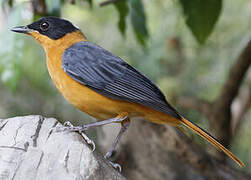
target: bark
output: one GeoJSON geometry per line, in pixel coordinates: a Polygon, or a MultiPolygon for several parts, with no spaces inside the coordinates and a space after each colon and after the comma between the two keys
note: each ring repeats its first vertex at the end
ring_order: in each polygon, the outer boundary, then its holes
{"type": "Polygon", "coordinates": [[[41,116],[27,116],[23,117],[19,117],[0,120],[0,179],[9,180],[9,179],[14,180],[22,179],[29,180],[56,180],[54,179],[67,180],[73,179],[80,180],[92,180],[107,179],[126,180],[116,170],[112,168],[102,156],[98,155],[96,151],[94,152],[88,147],[81,136],[77,133],[61,132],[56,132],[52,130],[53,127],[58,126],[62,126],[56,119],[50,118],[45,118],[41,116]]]}
{"type": "Polygon", "coordinates": [[[237,180],[251,179],[251,176],[235,168],[239,166],[230,161],[228,166],[218,161],[205,152],[200,146],[194,143],[183,133],[172,127],[153,124],[145,121],[135,120],[130,127],[129,131],[119,149],[117,160],[122,166],[124,170],[122,172],[128,179],[147,180],[157,179],[160,180],[170,180],[174,179],[177,180],[182,179],[190,180],[209,179],[232,180],[239,179],[237,180]]]}

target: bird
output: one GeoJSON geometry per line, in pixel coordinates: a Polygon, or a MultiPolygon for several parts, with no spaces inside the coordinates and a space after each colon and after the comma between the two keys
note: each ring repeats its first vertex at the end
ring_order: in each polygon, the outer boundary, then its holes
{"type": "MultiPolygon", "coordinates": [[[[110,150],[105,154],[105,158],[109,159],[115,151],[115,149],[121,137],[126,131],[130,124],[130,120],[135,117],[141,117],[153,123],[161,124],[165,124],[180,128],[186,127],[202,137],[218,149],[222,151],[240,166],[245,168],[245,164],[236,156],[226,148],[214,137],[177,111],[166,99],[164,95],[158,87],[145,75],[124,61],[124,60],[101,47],[89,41],[79,28],[73,25],[70,21],[56,17],[48,16],[50,17],[43,17],[28,25],[15,27],[10,30],[19,33],[23,33],[31,36],[43,47],[46,54],[46,62],[49,74],[55,85],[62,95],[74,106],[80,110],[97,119],[99,121],[82,126],[65,126],[65,130],[82,132],[86,141],[91,144],[93,143],[84,133],[88,128],[114,123],[121,123],[121,128],[110,150]]],[[[121,169],[120,165],[110,162],[115,167],[121,169]]]]}

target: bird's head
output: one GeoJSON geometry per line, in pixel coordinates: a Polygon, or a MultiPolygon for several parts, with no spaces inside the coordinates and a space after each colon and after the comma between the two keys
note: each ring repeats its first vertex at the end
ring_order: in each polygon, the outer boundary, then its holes
{"type": "Polygon", "coordinates": [[[27,34],[31,36],[37,40],[45,49],[47,49],[51,47],[60,46],[64,45],[64,43],[69,43],[81,40],[85,40],[84,36],[78,28],[74,26],[71,22],[64,19],[59,18],[55,17],[44,17],[26,26],[20,26],[10,29],[15,32],[27,34]]]}

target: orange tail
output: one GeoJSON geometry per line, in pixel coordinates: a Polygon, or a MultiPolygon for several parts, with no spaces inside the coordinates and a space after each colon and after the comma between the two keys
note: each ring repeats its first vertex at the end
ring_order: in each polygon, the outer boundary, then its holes
{"type": "Polygon", "coordinates": [[[239,166],[244,167],[245,167],[245,164],[237,157],[231,152],[227,149],[221,144],[212,136],[207,132],[196,125],[194,124],[190,121],[184,118],[182,118],[182,124],[184,125],[195,132],[202,137],[212,144],[212,145],[221,150],[227,155],[235,161],[239,166]]]}

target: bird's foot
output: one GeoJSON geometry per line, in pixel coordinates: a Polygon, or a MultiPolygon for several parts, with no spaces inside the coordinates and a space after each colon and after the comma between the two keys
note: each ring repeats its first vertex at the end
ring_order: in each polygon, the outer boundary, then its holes
{"type": "Polygon", "coordinates": [[[105,155],[104,158],[108,160],[108,161],[113,167],[114,168],[120,172],[121,172],[122,168],[121,168],[120,164],[112,162],[112,161],[108,159],[112,157],[111,156],[114,154],[114,150],[110,150],[112,151],[108,151],[105,155]]]}
{"type": "Polygon", "coordinates": [[[63,124],[63,126],[72,127],[73,127],[73,124],[69,121],[65,121],[63,124]]]}
{"type": "Polygon", "coordinates": [[[96,146],[93,140],[90,139],[85,133],[85,131],[89,128],[85,126],[74,126],[70,123],[72,122],[67,121],[62,125],[64,126],[60,126],[56,127],[56,132],[68,131],[69,132],[79,132],[86,142],[87,144],[91,145],[92,149],[93,152],[96,148],[96,146]]]}
{"type": "Polygon", "coordinates": [[[93,148],[91,148],[93,153],[94,150],[95,152],[96,146],[93,140],[90,139],[85,133],[86,132],[80,131],[79,132],[87,143],[88,144],[93,148]]]}
{"type": "Polygon", "coordinates": [[[122,171],[122,169],[120,165],[120,164],[112,162],[113,161],[108,160],[108,161],[112,166],[112,167],[120,172],[122,171]]]}

